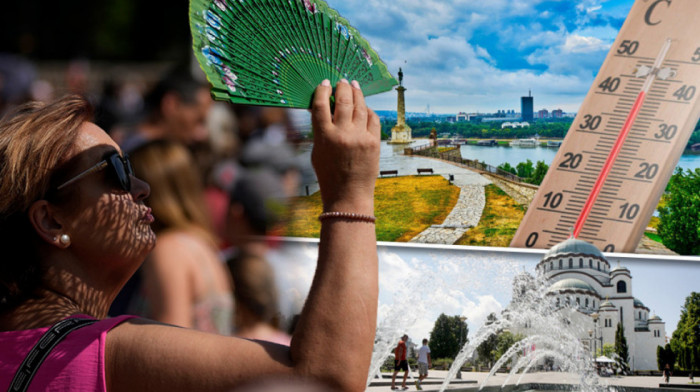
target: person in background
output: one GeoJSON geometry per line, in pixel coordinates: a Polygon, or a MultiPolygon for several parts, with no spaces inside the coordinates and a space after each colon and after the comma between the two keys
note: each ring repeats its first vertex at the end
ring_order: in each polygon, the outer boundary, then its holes
{"type": "Polygon", "coordinates": [[[115,142],[105,132],[90,122],[89,105],[82,99],[66,98],[45,106],[34,104],[24,106],[0,123],[0,237],[4,256],[0,268],[0,379],[0,389],[8,389],[14,374],[31,348],[53,323],[78,318],[97,321],[93,324],[73,331],[50,352],[30,383],[31,390],[147,391],[151,392],[181,390],[228,391],[253,380],[276,376],[309,379],[342,391],[364,391],[375,339],[378,293],[378,274],[373,193],[379,170],[380,124],[377,115],[366,107],[360,85],[342,80],[336,86],[334,115],[330,111],[331,84],[326,80],[316,89],[313,102],[314,146],[311,158],[318,177],[324,209],[316,274],[290,346],[223,336],[168,325],[130,316],[104,318],[114,297],[155,246],[154,219],[144,201],[149,195],[149,185],[133,175],[130,166],[115,142]]]}
{"type": "Polygon", "coordinates": [[[280,317],[277,286],[273,269],[266,258],[269,247],[266,235],[277,230],[273,228],[281,225],[286,211],[286,196],[281,184],[281,176],[273,170],[263,168],[241,172],[231,191],[228,215],[227,237],[232,246],[231,255],[226,262],[234,282],[235,305],[235,330],[238,337],[264,340],[289,345],[291,337],[280,330],[280,317]]]}
{"type": "Polygon", "coordinates": [[[423,339],[421,348],[419,350],[418,357],[418,361],[419,378],[416,382],[416,386],[418,390],[422,390],[421,384],[424,379],[428,376],[428,368],[432,367],[432,363],[430,354],[430,350],[427,339],[423,339]]]}
{"type": "Polygon", "coordinates": [[[145,118],[133,129],[127,132],[122,141],[118,140],[123,150],[127,153],[141,144],[151,140],[162,139],[171,139],[190,147],[206,142],[208,138],[208,132],[206,124],[208,113],[213,101],[210,96],[208,85],[195,80],[188,71],[181,71],[176,69],[165,75],[146,95],[144,99],[145,118]]]}
{"type": "Polygon", "coordinates": [[[158,240],[153,251],[144,263],[140,271],[140,286],[135,297],[130,300],[129,312],[148,317],[161,322],[227,335],[231,333],[233,313],[233,300],[230,276],[218,254],[217,240],[212,231],[207,211],[204,205],[203,185],[188,150],[180,144],[170,140],[163,139],[149,142],[133,150],[130,157],[135,172],[151,185],[151,194],[144,202],[152,209],[155,220],[153,227],[158,240]]]}
{"type": "Polygon", "coordinates": [[[391,389],[394,390],[398,389],[395,385],[395,378],[399,371],[404,371],[403,379],[401,389],[407,390],[406,382],[408,374],[407,351],[406,341],[408,340],[408,335],[404,334],[398,344],[394,351],[395,357],[395,362],[394,371],[392,375],[391,389]]]}
{"type": "Polygon", "coordinates": [[[33,63],[18,55],[0,52],[0,118],[12,108],[28,101],[31,95],[31,88],[37,77],[37,72],[33,63]]]}

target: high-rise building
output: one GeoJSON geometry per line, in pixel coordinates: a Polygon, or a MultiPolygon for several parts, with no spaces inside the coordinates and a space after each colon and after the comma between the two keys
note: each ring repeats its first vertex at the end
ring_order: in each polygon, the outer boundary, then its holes
{"type": "Polygon", "coordinates": [[[528,97],[521,97],[521,107],[522,121],[529,122],[534,122],[534,99],[532,96],[530,91],[528,97]]]}

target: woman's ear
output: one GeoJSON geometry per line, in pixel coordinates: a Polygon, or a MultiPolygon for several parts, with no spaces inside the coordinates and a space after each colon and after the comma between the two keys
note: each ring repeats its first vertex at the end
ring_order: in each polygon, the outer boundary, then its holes
{"type": "Polygon", "coordinates": [[[31,205],[28,213],[28,217],[38,236],[48,243],[61,248],[65,248],[70,245],[69,241],[62,240],[62,236],[66,237],[68,233],[63,232],[64,226],[61,222],[62,219],[57,215],[55,207],[45,200],[38,200],[31,205]]]}

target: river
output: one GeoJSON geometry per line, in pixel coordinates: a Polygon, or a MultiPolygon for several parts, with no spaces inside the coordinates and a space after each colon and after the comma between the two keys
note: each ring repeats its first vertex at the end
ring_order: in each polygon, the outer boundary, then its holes
{"type": "MultiPolygon", "coordinates": [[[[514,167],[530,158],[534,165],[537,161],[543,161],[549,166],[557,153],[558,148],[543,147],[527,148],[504,146],[496,146],[492,147],[471,145],[460,146],[462,158],[476,160],[495,166],[507,162],[514,167]]],[[[380,156],[380,170],[393,170],[400,169],[401,175],[415,173],[415,169],[426,165],[422,157],[407,157],[403,155],[403,150],[407,145],[391,145],[382,140],[380,156]]],[[[684,170],[700,168],[700,153],[686,153],[681,156],[678,166],[684,170]]],[[[302,182],[305,186],[301,193],[312,193],[318,190],[315,176],[309,165],[302,173],[302,182]]],[[[312,144],[303,146],[300,154],[310,161],[310,155],[312,144]]],[[[418,139],[409,146],[414,147],[429,144],[428,139],[418,139]]],[[[430,167],[438,165],[434,161],[430,167]]]]}
{"type": "MultiPolygon", "coordinates": [[[[527,148],[504,146],[496,146],[492,147],[471,145],[461,145],[461,150],[462,158],[476,160],[495,166],[506,162],[514,167],[519,163],[530,159],[534,164],[540,160],[550,165],[558,150],[557,148],[543,147],[527,148]]],[[[683,170],[700,168],[700,153],[694,153],[686,152],[681,157],[678,164],[683,170]]]]}

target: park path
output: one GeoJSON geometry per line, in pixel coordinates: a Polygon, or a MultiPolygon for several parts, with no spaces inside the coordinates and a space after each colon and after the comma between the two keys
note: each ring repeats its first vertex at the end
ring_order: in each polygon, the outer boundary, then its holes
{"type": "Polygon", "coordinates": [[[408,242],[417,243],[422,243],[452,245],[470,228],[477,225],[481,217],[486,201],[484,187],[492,182],[486,178],[468,169],[442,161],[429,159],[424,162],[424,166],[433,168],[435,174],[439,174],[448,179],[451,174],[454,179],[452,183],[460,188],[460,194],[457,202],[450,213],[442,224],[431,226],[413,238],[408,242]]]}

